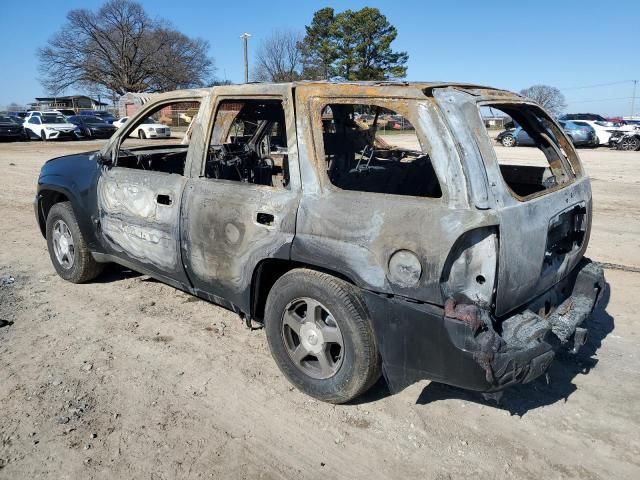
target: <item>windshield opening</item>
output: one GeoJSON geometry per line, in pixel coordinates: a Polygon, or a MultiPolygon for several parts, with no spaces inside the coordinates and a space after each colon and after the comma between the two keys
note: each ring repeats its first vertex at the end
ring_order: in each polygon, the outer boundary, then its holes
{"type": "MultiPolygon", "coordinates": [[[[542,193],[547,190],[560,188],[574,179],[576,175],[581,173],[581,168],[574,150],[551,119],[538,107],[526,104],[492,104],[482,106],[480,110],[487,130],[494,143],[494,148],[503,179],[516,198],[522,200],[542,193]],[[492,130],[492,126],[504,126],[492,130]],[[492,123],[487,122],[490,117],[492,123]]],[[[580,139],[572,139],[574,144],[582,142],[586,145],[594,140],[588,129],[580,129],[580,139]]]]}

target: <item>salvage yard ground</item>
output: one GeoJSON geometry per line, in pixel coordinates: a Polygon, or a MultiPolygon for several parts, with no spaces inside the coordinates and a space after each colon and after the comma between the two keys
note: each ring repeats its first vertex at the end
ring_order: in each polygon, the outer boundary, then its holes
{"type": "MultiPolygon", "coordinates": [[[[640,291],[640,152],[622,152],[601,148],[578,151],[592,180],[595,216],[588,256],[605,264],[610,290],[594,319],[588,343],[577,357],[564,356],[552,366],[548,379],[509,389],[498,406],[478,395],[424,381],[390,397],[382,381],[354,404],[339,406],[320,403],[294,390],[272,362],[263,330],[247,331],[235,314],[120,267],[111,267],[95,282],[84,285],[69,284],[56,276],[34,217],[32,204],[39,168],[50,157],[99,148],[102,142],[0,143],[0,478],[143,478],[154,479],[195,478],[334,479],[343,478],[511,478],[640,479],[640,337],[636,301],[640,291]]],[[[534,149],[497,147],[499,154],[526,159],[535,153],[534,149]]]]}

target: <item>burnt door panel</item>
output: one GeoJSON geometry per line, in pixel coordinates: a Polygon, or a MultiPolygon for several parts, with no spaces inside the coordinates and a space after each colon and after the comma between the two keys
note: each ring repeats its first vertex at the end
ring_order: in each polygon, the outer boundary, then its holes
{"type": "Polygon", "coordinates": [[[186,178],[180,175],[118,167],[104,169],[97,186],[100,225],[100,238],[107,252],[120,258],[131,264],[141,266],[160,275],[186,284],[187,280],[183,269],[179,247],[179,231],[180,201],[186,178]]]}
{"type": "Polygon", "coordinates": [[[292,190],[215,179],[197,178],[188,181],[183,200],[182,232],[183,236],[182,248],[186,269],[193,286],[219,303],[231,303],[248,312],[252,276],[256,266],[261,260],[269,258],[288,259],[295,230],[295,221],[298,202],[298,193],[292,190]]]}
{"type": "Polygon", "coordinates": [[[591,190],[588,178],[582,178],[561,189],[524,202],[515,202],[511,205],[499,210],[500,224],[500,264],[498,270],[498,286],[496,300],[496,315],[503,315],[525,303],[553,286],[569,274],[577,265],[583,256],[587,247],[591,220],[591,190]]]}

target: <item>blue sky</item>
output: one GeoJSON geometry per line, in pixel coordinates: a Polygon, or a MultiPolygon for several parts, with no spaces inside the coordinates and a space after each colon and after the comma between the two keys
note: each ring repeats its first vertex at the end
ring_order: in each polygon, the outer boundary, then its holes
{"type": "MultiPolygon", "coordinates": [[[[633,84],[629,81],[640,78],[640,56],[637,51],[640,16],[640,0],[618,0],[612,3],[588,0],[541,0],[528,2],[504,1],[401,1],[389,2],[348,0],[340,2],[294,1],[257,1],[251,0],[216,2],[201,0],[142,0],[148,14],[168,19],[186,35],[207,39],[211,46],[210,53],[215,59],[218,77],[240,82],[243,74],[240,33],[251,32],[250,53],[273,29],[287,28],[303,30],[315,10],[329,5],[339,10],[369,6],[378,7],[398,29],[398,37],[393,48],[409,52],[408,80],[446,80],[472,82],[516,90],[538,83],[545,83],[562,89],[568,101],[568,111],[597,112],[606,115],[630,115],[633,84]],[[594,88],[576,88],[600,85],[594,88]]],[[[45,93],[38,81],[36,50],[64,23],[67,11],[74,8],[97,8],[103,0],[39,0],[21,1],[2,1],[0,8],[0,37],[3,47],[0,51],[0,108],[13,101],[26,103],[45,93]]],[[[640,112],[640,100],[636,100],[636,112],[640,112]]]]}

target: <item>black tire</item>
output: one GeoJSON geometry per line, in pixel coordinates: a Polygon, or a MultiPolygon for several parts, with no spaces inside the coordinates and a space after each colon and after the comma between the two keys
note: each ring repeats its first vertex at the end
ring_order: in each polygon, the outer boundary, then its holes
{"type": "Polygon", "coordinates": [[[85,136],[90,139],[92,137],[92,133],[90,129],[91,128],[86,128],[85,131],[85,136]]]}
{"type": "Polygon", "coordinates": [[[138,135],[139,139],[146,139],[146,135],[144,131],[141,129],[138,130],[138,135]]]}
{"type": "Polygon", "coordinates": [[[632,151],[636,149],[637,145],[636,146],[637,138],[630,136],[624,136],[617,145],[617,149],[619,150],[628,151],[632,151]]]}
{"type": "Polygon", "coordinates": [[[45,133],[43,129],[40,134],[40,137],[42,141],[47,141],[47,138],[45,133]]]}
{"type": "Polygon", "coordinates": [[[501,140],[502,145],[506,147],[514,147],[516,146],[516,142],[515,138],[511,135],[505,135],[501,140]]]}
{"type": "Polygon", "coordinates": [[[55,204],[50,210],[46,222],[46,236],[48,249],[51,260],[58,275],[64,279],[73,283],[84,283],[93,279],[102,272],[104,265],[95,261],[88,249],[77,222],[72,208],[70,202],[63,202],[55,204]],[[54,248],[54,228],[58,221],[62,221],[67,226],[73,240],[73,261],[70,266],[65,267],[59,260],[56,255],[54,248]]]}
{"type": "Polygon", "coordinates": [[[287,379],[301,391],[317,399],[332,403],[343,403],[351,400],[363,393],[377,381],[381,373],[381,361],[368,313],[361,293],[353,285],[328,274],[306,269],[294,269],[279,278],[270,291],[265,308],[265,329],[271,352],[278,366],[287,379]],[[336,372],[328,378],[315,378],[307,374],[292,360],[283,334],[284,314],[290,304],[301,298],[311,298],[327,308],[338,327],[342,337],[344,347],[341,351],[341,363],[336,372]]]}

